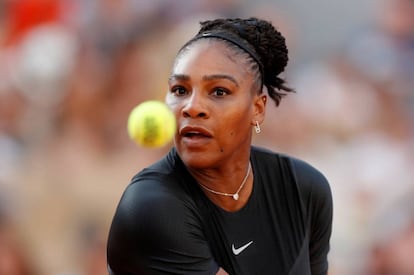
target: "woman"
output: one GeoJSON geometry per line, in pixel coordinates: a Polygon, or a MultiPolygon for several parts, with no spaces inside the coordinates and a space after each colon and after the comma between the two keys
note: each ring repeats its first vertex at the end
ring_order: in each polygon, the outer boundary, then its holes
{"type": "Polygon", "coordinates": [[[258,134],[264,118],[268,95],[278,105],[285,92],[292,92],[277,75],[283,71],[288,61],[287,50],[283,36],[268,22],[254,18],[246,19],[220,19],[202,22],[200,32],[182,47],[177,56],[169,80],[169,91],[165,100],[177,117],[178,129],[174,140],[175,146],[163,159],[137,174],[124,193],[114,217],[108,240],[108,266],[111,274],[214,274],[225,271],[229,274],[326,274],[328,267],[327,260],[332,219],[332,205],[330,189],[325,177],[311,166],[300,160],[252,146],[252,127],[258,134]]]}

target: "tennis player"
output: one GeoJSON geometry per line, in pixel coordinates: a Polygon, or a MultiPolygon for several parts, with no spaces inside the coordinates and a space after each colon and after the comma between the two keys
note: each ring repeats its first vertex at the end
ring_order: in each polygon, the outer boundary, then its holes
{"type": "Polygon", "coordinates": [[[234,275],[269,274],[290,274],[311,275],[328,274],[328,255],[332,221],[332,199],[330,187],[324,175],[308,163],[293,157],[253,146],[252,135],[260,133],[269,97],[277,106],[285,94],[293,92],[279,76],[285,69],[288,62],[288,51],[283,35],[269,22],[255,18],[244,19],[219,19],[202,22],[199,32],[178,51],[169,79],[169,90],[166,96],[166,102],[176,115],[178,128],[174,141],[174,146],[166,156],[134,176],[121,198],[112,222],[108,240],[107,255],[109,273],[114,275],[147,274],[209,274],[226,273],[234,275]]]}

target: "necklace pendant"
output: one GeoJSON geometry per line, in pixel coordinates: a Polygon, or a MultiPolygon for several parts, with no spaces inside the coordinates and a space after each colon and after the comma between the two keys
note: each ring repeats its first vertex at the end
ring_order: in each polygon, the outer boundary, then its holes
{"type": "Polygon", "coordinates": [[[239,198],[239,194],[237,193],[232,195],[233,199],[237,201],[239,198]]]}

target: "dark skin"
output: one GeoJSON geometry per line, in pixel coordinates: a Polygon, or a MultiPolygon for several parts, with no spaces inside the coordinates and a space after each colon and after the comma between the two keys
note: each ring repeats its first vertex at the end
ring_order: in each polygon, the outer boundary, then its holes
{"type": "MultiPolygon", "coordinates": [[[[223,42],[200,39],[192,44],[188,50],[179,54],[173,67],[169,82],[169,92],[166,97],[166,102],[175,114],[177,120],[178,128],[174,141],[178,153],[192,175],[199,183],[209,188],[220,192],[235,193],[239,187],[248,169],[252,136],[252,127],[263,122],[265,113],[266,95],[258,93],[259,87],[255,73],[251,71],[246,59],[243,55],[237,54],[223,42]]],[[[242,208],[247,202],[253,188],[253,171],[251,171],[244,186],[239,193],[240,197],[237,201],[230,197],[214,194],[203,189],[212,202],[227,211],[236,211],[242,208]]]]}

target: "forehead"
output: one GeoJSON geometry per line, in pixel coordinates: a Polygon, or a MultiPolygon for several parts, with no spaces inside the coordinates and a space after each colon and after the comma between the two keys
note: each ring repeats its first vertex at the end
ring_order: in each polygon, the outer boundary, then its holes
{"type": "Polygon", "coordinates": [[[201,39],[194,42],[186,49],[177,56],[173,69],[173,74],[183,74],[190,75],[198,73],[205,74],[229,74],[241,80],[252,77],[247,69],[246,60],[241,54],[237,54],[236,50],[232,49],[222,41],[206,39],[201,39]]]}

